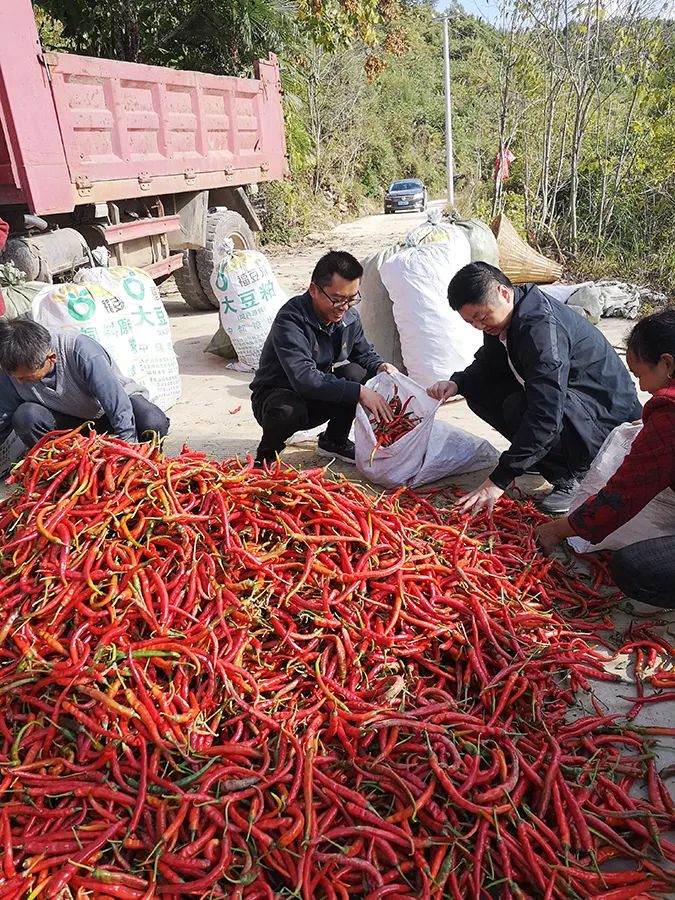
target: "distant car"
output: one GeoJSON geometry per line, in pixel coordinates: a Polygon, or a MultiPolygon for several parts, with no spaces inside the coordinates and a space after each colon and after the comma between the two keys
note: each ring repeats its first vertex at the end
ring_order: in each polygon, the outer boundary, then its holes
{"type": "Polygon", "coordinates": [[[423,182],[417,179],[407,179],[393,182],[385,194],[384,201],[384,213],[388,214],[400,210],[424,211],[427,206],[427,190],[423,182]]]}

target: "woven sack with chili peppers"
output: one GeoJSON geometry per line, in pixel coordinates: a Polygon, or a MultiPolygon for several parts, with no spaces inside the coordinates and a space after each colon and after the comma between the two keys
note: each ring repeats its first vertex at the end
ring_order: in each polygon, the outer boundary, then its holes
{"type": "Polygon", "coordinates": [[[435,417],[441,404],[429,397],[424,388],[400,373],[381,372],[368,382],[367,386],[387,399],[393,414],[393,421],[386,423],[372,421],[365,409],[358,405],[355,422],[355,460],[358,471],[372,482],[388,488],[397,488],[403,485],[420,486],[459,473],[466,473],[490,467],[496,463],[499,454],[489,442],[435,417]]]}

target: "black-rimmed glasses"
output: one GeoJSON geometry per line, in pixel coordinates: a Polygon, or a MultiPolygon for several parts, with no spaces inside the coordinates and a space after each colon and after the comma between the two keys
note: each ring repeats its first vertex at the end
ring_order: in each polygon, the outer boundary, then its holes
{"type": "Polygon", "coordinates": [[[357,292],[354,296],[346,298],[343,297],[339,298],[335,298],[328,294],[319,284],[316,285],[321,292],[331,303],[335,307],[345,307],[350,308],[360,303],[362,299],[360,292],[357,292]]]}

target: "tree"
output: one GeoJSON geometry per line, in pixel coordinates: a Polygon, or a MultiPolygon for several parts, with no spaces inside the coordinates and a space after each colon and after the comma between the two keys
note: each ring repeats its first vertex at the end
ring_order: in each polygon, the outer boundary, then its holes
{"type": "Polygon", "coordinates": [[[378,42],[378,27],[387,25],[401,14],[401,4],[396,0],[298,0],[298,18],[307,36],[315,43],[326,50],[333,51],[342,46],[346,46],[359,41],[369,47],[374,47],[378,42]]]}
{"type": "Polygon", "coordinates": [[[76,52],[105,57],[227,74],[248,74],[254,59],[266,56],[270,50],[279,50],[293,30],[293,7],[289,0],[110,0],[106,3],[90,3],[85,0],[41,0],[41,9],[63,24],[63,33],[76,52]]]}
{"type": "MultiPolygon", "coordinates": [[[[39,9],[62,24],[64,35],[76,52],[136,62],[152,63],[226,74],[246,74],[255,59],[297,44],[300,35],[329,51],[355,43],[375,47],[381,37],[386,43],[393,23],[400,11],[398,0],[250,0],[111,0],[105,3],[92,3],[87,0],[40,0],[39,9]]],[[[379,57],[369,57],[371,70],[379,57]]],[[[43,37],[49,38],[48,30],[43,28],[43,37]]]]}
{"type": "MultiPolygon", "coordinates": [[[[675,276],[675,53],[675,24],[653,15],[660,0],[506,0],[499,27],[466,14],[455,0],[450,21],[455,166],[463,212],[485,216],[504,210],[531,239],[558,244],[585,271],[651,272],[658,281],[675,276]],[[508,182],[492,182],[492,164],[497,152],[511,147],[516,158],[508,182]]],[[[396,177],[420,176],[434,193],[445,186],[442,37],[432,0],[110,0],[106,5],[78,0],[41,0],[36,16],[45,45],[86,53],[215,72],[249,75],[252,60],[273,50],[280,54],[287,140],[293,173],[291,182],[265,188],[274,199],[274,222],[280,238],[294,220],[299,230],[308,227],[313,209],[321,222],[337,210],[362,208],[366,196],[380,200],[383,187],[396,177]]]]}
{"type": "MultiPolygon", "coordinates": [[[[597,254],[606,238],[626,174],[639,143],[633,127],[649,83],[654,63],[658,20],[648,15],[648,0],[629,0],[613,4],[610,16],[600,0],[580,0],[572,5],[566,0],[518,0],[511,10],[511,29],[503,44],[505,59],[502,68],[509,76],[509,90],[502,93],[502,118],[519,124],[511,132],[525,161],[524,198],[529,230],[537,232],[556,230],[572,254],[587,246],[590,234],[597,254]]],[[[495,209],[501,204],[498,184],[495,188],[495,209]]]]}

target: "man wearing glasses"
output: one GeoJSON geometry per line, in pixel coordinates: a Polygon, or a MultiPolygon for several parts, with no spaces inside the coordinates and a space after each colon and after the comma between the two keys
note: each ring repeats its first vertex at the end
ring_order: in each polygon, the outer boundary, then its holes
{"type": "Polygon", "coordinates": [[[253,413],[264,431],[256,456],[256,466],[274,461],[283,450],[287,439],[297,431],[328,423],[318,441],[319,453],[354,463],[354,444],[348,438],[358,402],[378,421],[391,419],[391,409],[383,397],[363,384],[380,371],[396,371],[395,367],[383,361],[365,337],[356,307],[361,299],[359,288],[363,268],[355,257],[345,251],[331,251],[321,258],[313,271],[309,288],[304,294],[291,298],[278,313],[263,348],[258,369],[251,384],[253,413]]]}

